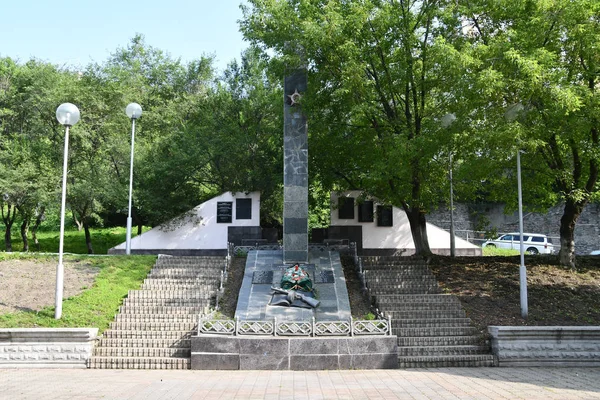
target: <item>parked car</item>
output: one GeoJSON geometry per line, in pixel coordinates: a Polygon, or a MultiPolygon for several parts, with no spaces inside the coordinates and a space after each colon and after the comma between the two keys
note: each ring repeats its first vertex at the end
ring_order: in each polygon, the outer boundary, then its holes
{"type": "MultiPolygon", "coordinates": [[[[527,233],[523,233],[523,243],[526,252],[530,254],[551,254],[555,251],[551,240],[545,234],[527,233]]],[[[494,240],[489,240],[483,243],[481,247],[495,247],[503,249],[510,249],[519,250],[520,240],[520,236],[518,232],[513,232],[502,235],[494,240]]]]}

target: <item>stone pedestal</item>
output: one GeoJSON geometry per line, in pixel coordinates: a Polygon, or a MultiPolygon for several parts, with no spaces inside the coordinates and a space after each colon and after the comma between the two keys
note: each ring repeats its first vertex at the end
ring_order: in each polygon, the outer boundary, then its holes
{"type": "Polygon", "coordinates": [[[307,124],[306,118],[302,111],[300,103],[301,95],[305,92],[307,85],[306,70],[301,69],[292,71],[285,77],[284,88],[284,196],[283,235],[284,263],[306,263],[308,258],[308,147],[307,124]]]}
{"type": "Polygon", "coordinates": [[[201,335],[192,337],[191,369],[198,370],[332,370],[344,369],[397,369],[398,362],[397,336],[333,337],[246,337],[201,335]]]}

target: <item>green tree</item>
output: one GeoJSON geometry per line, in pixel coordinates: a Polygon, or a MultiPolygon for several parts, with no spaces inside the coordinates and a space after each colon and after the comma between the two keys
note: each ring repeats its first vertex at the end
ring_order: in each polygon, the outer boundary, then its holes
{"type": "Polygon", "coordinates": [[[530,167],[526,169],[531,179],[527,191],[532,200],[543,206],[560,201],[564,202],[564,210],[560,225],[560,260],[563,265],[575,266],[574,240],[575,224],[586,204],[598,197],[598,183],[600,155],[600,139],[598,117],[600,106],[598,91],[600,72],[600,53],[597,46],[600,41],[600,4],[594,0],[552,1],[531,0],[526,2],[510,1],[494,1],[468,2],[463,9],[468,19],[468,28],[473,44],[472,50],[481,62],[473,75],[486,82],[488,88],[479,91],[478,114],[491,125],[490,135],[481,135],[479,146],[502,156],[526,148],[530,167]],[[507,123],[502,116],[508,117],[507,123]]]}
{"type": "Polygon", "coordinates": [[[447,163],[440,162],[440,155],[449,145],[450,138],[441,127],[440,118],[452,110],[453,102],[452,94],[456,78],[463,74],[461,53],[456,50],[464,43],[455,2],[434,0],[416,1],[371,0],[355,1],[330,0],[249,0],[250,6],[245,7],[241,27],[246,37],[274,54],[274,68],[283,74],[283,64],[293,66],[301,63],[290,50],[292,43],[302,46],[308,67],[309,89],[302,100],[310,122],[311,176],[319,176],[327,189],[362,189],[381,200],[403,208],[408,217],[417,254],[431,254],[426,231],[426,214],[429,206],[439,201],[440,192],[436,190],[446,179],[447,163]]]}
{"type": "Polygon", "coordinates": [[[30,222],[34,216],[40,217],[42,212],[52,200],[59,180],[52,160],[56,153],[55,148],[60,135],[54,117],[57,102],[61,99],[61,93],[70,75],[49,64],[32,60],[21,66],[8,58],[0,59],[0,170],[0,190],[2,194],[2,214],[5,227],[5,244],[7,251],[12,251],[11,230],[19,212],[21,219],[21,233],[25,251],[29,250],[27,236],[30,222]]]}

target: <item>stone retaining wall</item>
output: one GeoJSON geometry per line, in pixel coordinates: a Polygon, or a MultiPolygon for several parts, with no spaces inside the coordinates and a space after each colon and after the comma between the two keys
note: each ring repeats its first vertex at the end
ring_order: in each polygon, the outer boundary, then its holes
{"type": "Polygon", "coordinates": [[[0,329],[0,368],[87,368],[87,361],[91,356],[98,330],[97,328],[17,328],[13,329],[0,329]]]}
{"type": "Polygon", "coordinates": [[[498,357],[499,367],[551,366],[590,367],[600,366],[600,326],[536,326],[532,327],[524,326],[489,326],[488,330],[491,335],[492,352],[498,357]]]}
{"type": "Polygon", "coordinates": [[[230,370],[325,370],[348,369],[394,369],[398,367],[397,336],[327,337],[266,337],[200,335],[192,337],[191,369],[230,370]]]}

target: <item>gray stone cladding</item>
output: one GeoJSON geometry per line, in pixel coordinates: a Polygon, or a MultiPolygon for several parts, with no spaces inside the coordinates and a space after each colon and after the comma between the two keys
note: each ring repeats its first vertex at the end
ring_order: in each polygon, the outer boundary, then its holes
{"type": "Polygon", "coordinates": [[[192,369],[241,370],[320,370],[343,369],[393,369],[398,367],[396,336],[362,337],[335,337],[317,338],[287,337],[241,337],[210,335],[192,336],[192,369]]]}
{"type": "Polygon", "coordinates": [[[540,367],[544,366],[563,367],[600,367],[600,326],[536,326],[532,327],[524,326],[489,326],[488,330],[491,336],[492,351],[498,357],[499,367],[540,367]]]}
{"type": "Polygon", "coordinates": [[[98,328],[12,328],[10,329],[0,329],[0,368],[87,368],[87,363],[91,356],[95,340],[98,332],[98,328]]]}
{"type": "Polygon", "coordinates": [[[289,71],[284,82],[284,200],[283,233],[284,262],[288,263],[301,262],[306,262],[308,258],[308,145],[307,122],[300,105],[300,96],[306,91],[307,83],[306,71],[302,69],[289,71]]]}

